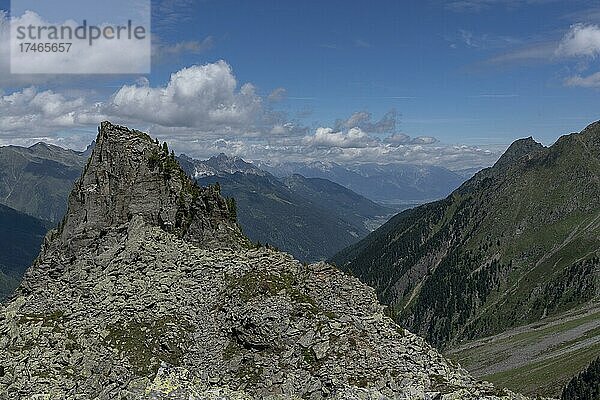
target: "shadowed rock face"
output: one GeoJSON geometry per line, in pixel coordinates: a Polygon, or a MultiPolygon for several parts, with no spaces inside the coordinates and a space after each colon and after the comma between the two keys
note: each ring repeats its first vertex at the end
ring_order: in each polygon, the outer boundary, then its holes
{"type": "Polygon", "coordinates": [[[196,187],[186,178],[172,158],[143,134],[103,122],[97,144],[84,173],[69,198],[69,210],[60,228],[48,236],[42,254],[29,270],[16,296],[8,303],[0,306],[0,399],[211,399],[293,398],[382,399],[478,399],[517,398],[521,397],[475,381],[461,368],[448,362],[422,339],[401,328],[385,315],[371,288],[323,263],[306,266],[285,254],[265,249],[248,249],[225,203],[216,190],[196,187]]]}
{"type": "Polygon", "coordinates": [[[2,251],[0,251],[0,302],[9,297],[19,283],[20,279],[27,268],[38,255],[40,247],[48,228],[45,222],[0,204],[0,243],[2,243],[2,251]]]}

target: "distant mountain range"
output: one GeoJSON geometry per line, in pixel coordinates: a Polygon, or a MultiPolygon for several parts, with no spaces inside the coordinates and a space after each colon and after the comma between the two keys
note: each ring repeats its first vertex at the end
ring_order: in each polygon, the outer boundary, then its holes
{"type": "Polygon", "coordinates": [[[179,160],[186,173],[194,178],[202,185],[211,185],[219,182],[223,195],[235,198],[237,204],[239,221],[245,233],[254,241],[275,246],[305,261],[312,261],[326,259],[345,247],[354,243],[387,220],[393,211],[328,180],[315,178],[309,179],[297,174],[280,180],[274,176],[239,158],[228,157],[222,154],[203,161],[183,156],[179,160]]]}
{"type": "Polygon", "coordinates": [[[228,174],[234,174],[237,172],[261,176],[270,175],[253,164],[246,161],[239,157],[230,157],[222,153],[206,160],[197,160],[189,157],[184,154],[177,158],[181,165],[183,165],[187,173],[193,178],[197,179],[212,176],[218,176],[228,174]]]}
{"type": "Polygon", "coordinates": [[[431,166],[420,166],[405,164],[376,164],[370,163],[345,166],[332,162],[283,162],[279,163],[267,162],[257,162],[257,167],[279,177],[284,177],[297,174],[310,178],[321,178],[330,180],[372,200],[386,205],[417,204],[442,198],[446,196],[463,183],[471,172],[467,171],[467,177],[451,171],[443,167],[431,166]]]}
{"type": "Polygon", "coordinates": [[[0,147],[0,244],[0,300],[9,296],[20,281],[24,273],[38,254],[44,236],[48,229],[59,222],[66,210],[67,198],[75,180],[79,177],[84,166],[89,152],[78,152],[43,143],[39,143],[27,148],[16,146],[0,147]]]}
{"type": "MultiPolygon", "coordinates": [[[[203,161],[195,160],[183,155],[178,158],[185,171],[203,185],[220,182],[224,195],[236,198],[240,214],[239,221],[246,234],[256,242],[267,243],[290,253],[301,260],[312,261],[327,259],[340,250],[358,241],[387,220],[394,212],[422,202],[428,198],[437,198],[446,194],[463,179],[444,168],[369,164],[347,168],[333,163],[294,165],[297,169],[310,175],[306,177],[298,173],[290,173],[292,164],[279,166],[278,177],[260,168],[267,163],[249,163],[238,157],[229,157],[222,154],[203,161]],[[379,204],[373,200],[388,201],[389,206],[379,204]],[[351,188],[361,190],[362,195],[351,188]]],[[[15,146],[0,147],[0,203],[56,225],[66,210],[67,196],[74,182],[80,175],[94,146],[93,142],[85,152],[78,152],[42,143],[27,148],[15,146]]]]}
{"type": "Polygon", "coordinates": [[[43,143],[39,143],[28,148],[13,146],[0,147],[0,203],[41,219],[56,223],[61,219],[66,210],[66,200],[74,181],[79,177],[88,157],[89,152],[78,152],[43,143]]]}
{"type": "MultiPolygon", "coordinates": [[[[238,157],[229,157],[222,154],[199,163],[184,155],[177,157],[188,173],[195,178],[203,178],[228,173],[240,172],[262,176],[270,174],[279,179],[286,178],[296,174],[309,178],[327,179],[371,200],[398,210],[428,201],[445,197],[475,171],[471,170],[453,172],[441,167],[394,164],[383,165],[367,164],[344,166],[331,162],[281,163],[273,163],[261,161],[254,163],[247,162],[238,157]]],[[[39,143],[30,147],[8,146],[0,147],[0,203],[47,221],[57,223],[64,214],[67,195],[73,183],[81,172],[94,145],[93,143],[83,153],[43,143],[39,143]]]]}
{"type": "Polygon", "coordinates": [[[402,212],[363,240],[331,258],[334,263],[376,289],[381,300],[390,306],[399,323],[420,334],[438,347],[452,350],[461,363],[485,378],[528,393],[557,395],[568,379],[599,353],[600,347],[597,333],[600,327],[600,143],[600,122],[591,125],[580,133],[563,136],[548,149],[530,138],[515,141],[493,167],[481,171],[445,199],[402,212]],[[470,344],[465,341],[480,339],[470,344]]]}
{"type": "Polygon", "coordinates": [[[0,302],[11,294],[20,281],[25,271],[32,263],[39,253],[44,236],[49,228],[48,223],[12,209],[0,204],[0,242],[2,246],[0,250],[0,302]]]}

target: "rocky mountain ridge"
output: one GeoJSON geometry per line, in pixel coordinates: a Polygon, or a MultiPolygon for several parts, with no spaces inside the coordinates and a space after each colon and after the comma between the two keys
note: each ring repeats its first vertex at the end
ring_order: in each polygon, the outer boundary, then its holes
{"type": "Polygon", "coordinates": [[[157,143],[151,143],[150,137],[144,133],[104,123],[99,129],[95,147],[80,178],[76,183],[68,199],[68,210],[58,229],[50,234],[48,242],[72,252],[79,246],[84,247],[102,237],[107,228],[127,224],[134,215],[142,217],[147,223],[158,226],[175,235],[198,245],[233,245],[232,237],[240,244],[245,241],[225,201],[214,187],[204,188],[194,185],[185,174],[166,145],[159,147],[157,143]]]}
{"type": "Polygon", "coordinates": [[[470,378],[467,372],[448,361],[422,339],[401,328],[386,316],[372,289],[324,263],[303,265],[285,254],[265,249],[250,249],[231,216],[231,210],[215,188],[199,188],[188,179],[169,153],[143,133],[103,122],[99,130],[97,143],[85,170],[69,198],[69,209],[59,228],[48,235],[42,253],[26,275],[14,298],[0,306],[0,399],[44,398],[49,399],[188,399],[322,399],[475,399],[524,398],[470,378]]]}

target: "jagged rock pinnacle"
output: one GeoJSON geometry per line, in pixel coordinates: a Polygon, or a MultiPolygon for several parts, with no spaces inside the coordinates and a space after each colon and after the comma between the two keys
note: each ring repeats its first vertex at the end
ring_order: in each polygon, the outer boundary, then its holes
{"type": "Polygon", "coordinates": [[[95,147],[81,178],[77,181],[68,201],[68,211],[58,231],[52,235],[50,242],[57,242],[61,247],[73,251],[94,241],[112,229],[120,229],[135,216],[139,216],[148,224],[156,226],[198,245],[235,245],[240,243],[243,239],[238,227],[230,217],[231,213],[225,201],[214,187],[200,188],[186,176],[166,146],[161,146],[145,133],[112,124],[106,121],[100,125],[95,147]]]}

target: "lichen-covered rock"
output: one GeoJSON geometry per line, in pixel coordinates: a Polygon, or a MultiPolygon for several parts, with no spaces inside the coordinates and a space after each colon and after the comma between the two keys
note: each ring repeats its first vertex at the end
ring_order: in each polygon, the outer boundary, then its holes
{"type": "Polygon", "coordinates": [[[159,149],[145,134],[103,123],[89,164],[69,199],[69,212],[59,230],[49,235],[42,254],[27,274],[15,298],[0,307],[0,399],[341,399],[475,399],[522,398],[471,378],[467,372],[446,360],[422,339],[405,330],[386,317],[372,289],[324,263],[305,266],[284,253],[263,249],[249,249],[217,190],[196,188],[174,165],[167,168],[171,156],[159,149]]]}

